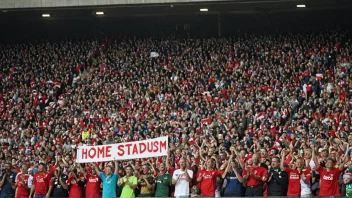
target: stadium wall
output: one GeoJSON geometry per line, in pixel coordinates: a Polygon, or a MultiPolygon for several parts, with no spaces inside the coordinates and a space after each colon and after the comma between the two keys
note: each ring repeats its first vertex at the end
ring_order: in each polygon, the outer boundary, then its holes
{"type": "Polygon", "coordinates": [[[220,26],[222,36],[228,36],[245,33],[254,33],[259,34],[264,33],[287,32],[297,32],[301,31],[347,29],[351,31],[350,21],[352,14],[349,10],[336,10],[334,11],[292,12],[284,13],[263,13],[239,15],[223,15],[220,17],[221,25],[219,26],[218,15],[200,15],[168,16],[162,17],[158,16],[150,17],[136,17],[104,18],[91,17],[68,19],[46,19],[42,18],[28,19],[19,16],[15,17],[10,20],[0,20],[0,25],[2,28],[1,42],[9,42],[23,40],[29,40],[42,38],[53,39],[61,39],[65,37],[92,37],[108,35],[113,36],[119,34],[141,36],[154,36],[162,34],[166,34],[175,33],[201,37],[218,36],[220,26]]]}

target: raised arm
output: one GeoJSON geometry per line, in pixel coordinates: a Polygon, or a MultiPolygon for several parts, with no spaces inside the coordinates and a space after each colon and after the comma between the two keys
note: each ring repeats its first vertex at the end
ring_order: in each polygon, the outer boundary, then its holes
{"type": "Polygon", "coordinates": [[[69,165],[65,160],[63,156],[62,158],[62,162],[63,162],[65,167],[69,167],[69,165]]]}
{"type": "Polygon", "coordinates": [[[280,168],[282,171],[286,171],[284,170],[286,169],[284,165],[285,157],[285,153],[282,151],[281,155],[280,168]]]}
{"type": "Polygon", "coordinates": [[[344,155],[343,159],[341,161],[340,165],[338,167],[340,171],[343,171],[345,167],[345,164],[348,160],[348,156],[346,155],[344,155]]]}
{"type": "Polygon", "coordinates": [[[115,167],[114,174],[116,174],[117,175],[119,171],[119,164],[117,160],[114,161],[115,167]]]}
{"type": "Polygon", "coordinates": [[[237,150],[235,149],[234,148],[234,152],[236,156],[236,158],[241,168],[244,169],[244,163],[241,161],[240,156],[237,150]]]}
{"type": "Polygon", "coordinates": [[[312,150],[312,158],[315,164],[316,168],[316,171],[320,166],[320,165],[317,158],[314,144],[313,143],[312,150]]]}
{"type": "MultiPolygon", "coordinates": [[[[203,161],[207,161],[206,160],[203,155],[203,150],[201,146],[199,152],[200,152],[199,155],[200,153],[200,157],[203,161]]],[[[202,143],[202,145],[203,145],[203,144],[202,143]]]]}
{"type": "Polygon", "coordinates": [[[99,175],[101,171],[96,163],[93,163],[93,167],[97,175],[99,175]]]}
{"type": "Polygon", "coordinates": [[[80,170],[84,177],[86,177],[86,172],[80,163],[79,162],[79,166],[80,170]]]}
{"type": "Polygon", "coordinates": [[[156,175],[157,173],[157,172],[154,166],[153,167],[153,163],[147,162],[147,163],[151,168],[153,172],[153,175],[156,175]]]}
{"type": "Polygon", "coordinates": [[[222,173],[222,178],[225,179],[226,175],[228,172],[230,168],[231,163],[230,160],[231,158],[232,160],[232,155],[231,155],[229,160],[228,161],[227,167],[226,168],[223,174],[222,173]]]}
{"type": "Polygon", "coordinates": [[[154,186],[155,184],[148,183],[150,182],[148,181],[146,176],[144,175],[142,176],[147,185],[148,188],[153,194],[155,190],[154,186]]]}

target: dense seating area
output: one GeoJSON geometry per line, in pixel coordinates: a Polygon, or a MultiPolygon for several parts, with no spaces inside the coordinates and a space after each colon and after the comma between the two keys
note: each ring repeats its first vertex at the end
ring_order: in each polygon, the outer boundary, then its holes
{"type": "Polygon", "coordinates": [[[95,197],[104,195],[105,182],[100,179],[118,173],[115,197],[145,196],[149,197],[186,196],[205,196],[209,197],[232,196],[347,196],[352,196],[351,131],[352,123],[351,98],[352,90],[351,71],[352,43],[346,32],[332,32],[283,34],[256,36],[248,34],[240,37],[206,39],[170,37],[140,39],[135,37],[107,38],[96,40],[64,40],[59,42],[37,41],[19,44],[0,45],[0,152],[2,167],[0,184],[2,197],[8,194],[18,197],[46,197],[95,197]],[[144,140],[168,135],[169,141],[169,155],[163,157],[102,163],[76,164],[76,149],[83,145],[102,145],[144,140]],[[37,190],[42,184],[39,177],[44,179],[43,193],[37,190]]]}

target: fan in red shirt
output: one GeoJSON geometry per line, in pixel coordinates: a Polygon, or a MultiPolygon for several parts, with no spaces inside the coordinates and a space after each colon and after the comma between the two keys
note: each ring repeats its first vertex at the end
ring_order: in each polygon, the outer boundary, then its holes
{"type": "Polygon", "coordinates": [[[29,197],[30,192],[30,188],[28,186],[28,181],[29,177],[28,170],[28,165],[23,163],[21,171],[16,177],[16,183],[17,189],[16,198],[25,198],[29,197]]]}
{"type": "Polygon", "coordinates": [[[249,197],[258,196],[263,196],[263,183],[266,182],[266,181],[268,177],[268,173],[267,169],[263,168],[264,167],[259,166],[259,163],[260,155],[256,153],[252,155],[253,165],[249,167],[247,165],[244,170],[242,174],[245,180],[247,180],[247,186],[246,193],[245,195],[249,197]]]}
{"type": "Polygon", "coordinates": [[[40,163],[38,167],[38,172],[34,175],[32,188],[31,189],[30,195],[29,197],[37,196],[42,197],[50,197],[51,192],[53,188],[54,187],[49,185],[50,183],[51,177],[50,173],[46,172],[46,167],[44,163],[40,163]]]}
{"type": "Polygon", "coordinates": [[[80,177],[84,175],[80,175],[77,173],[77,169],[73,169],[70,173],[68,179],[67,184],[68,182],[69,188],[69,197],[72,198],[82,198],[82,192],[84,184],[84,177],[80,177]]]}
{"type": "MultiPolygon", "coordinates": [[[[323,168],[318,162],[318,160],[316,156],[314,146],[313,149],[312,155],[316,168],[320,175],[320,189],[319,196],[324,197],[336,196],[340,196],[339,183],[338,184],[339,178],[339,176],[341,172],[344,168],[344,163],[341,163],[338,168],[334,168],[334,163],[333,159],[329,158],[327,159],[326,164],[325,163],[326,168],[323,168]]],[[[344,159],[345,162],[347,158],[346,159],[347,154],[344,159]]]]}
{"type": "Polygon", "coordinates": [[[216,180],[217,176],[222,174],[221,173],[221,172],[217,170],[213,170],[214,164],[214,163],[213,159],[208,159],[206,163],[206,170],[201,170],[197,179],[197,183],[198,181],[201,189],[201,196],[209,197],[213,197],[215,196],[216,180]]]}
{"type": "Polygon", "coordinates": [[[88,198],[101,197],[100,187],[101,183],[101,179],[100,178],[91,167],[87,167],[85,171],[81,165],[80,163],[80,169],[86,179],[87,183],[86,184],[86,192],[85,196],[88,198]]]}
{"type": "Polygon", "coordinates": [[[293,168],[285,168],[284,165],[285,158],[284,153],[286,152],[282,152],[281,167],[281,169],[287,172],[288,174],[289,183],[288,186],[287,196],[299,197],[301,192],[301,187],[300,182],[302,171],[303,165],[304,163],[302,159],[297,159],[295,163],[293,168]]]}

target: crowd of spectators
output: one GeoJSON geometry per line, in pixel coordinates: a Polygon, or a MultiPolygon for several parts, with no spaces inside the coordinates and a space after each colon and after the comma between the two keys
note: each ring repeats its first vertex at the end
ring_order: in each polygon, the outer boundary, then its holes
{"type": "Polygon", "coordinates": [[[58,42],[41,41],[19,44],[0,45],[0,143],[1,175],[0,179],[1,197],[100,197],[124,197],[211,196],[345,196],[352,196],[352,151],[352,115],[351,106],[352,82],[351,77],[352,43],[346,32],[322,32],[318,33],[284,34],[256,36],[248,34],[240,37],[206,39],[170,37],[141,39],[132,37],[114,38],[105,38],[101,40],[66,40],[58,42]],[[104,163],[78,164],[75,160],[77,146],[111,144],[155,138],[161,136],[169,136],[169,155],[162,157],[104,163]],[[116,192],[103,187],[114,185],[116,192]]]}

